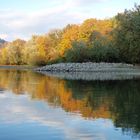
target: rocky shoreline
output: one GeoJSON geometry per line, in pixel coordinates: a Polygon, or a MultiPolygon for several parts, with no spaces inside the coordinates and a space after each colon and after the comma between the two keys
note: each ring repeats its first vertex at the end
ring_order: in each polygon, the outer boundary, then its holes
{"type": "Polygon", "coordinates": [[[61,79],[76,80],[120,80],[133,79],[140,78],[140,69],[138,66],[134,66],[131,64],[113,63],[93,63],[90,62],[86,63],[62,63],[49,65],[35,69],[35,71],[37,71],[40,73],[50,76],[56,77],[61,79]]]}
{"type": "Polygon", "coordinates": [[[35,70],[40,71],[44,71],[61,72],[92,72],[109,71],[127,71],[138,70],[136,69],[140,70],[140,69],[139,69],[131,64],[115,63],[96,63],[88,62],[86,63],[61,63],[49,65],[47,65],[43,67],[38,68],[35,70]]]}

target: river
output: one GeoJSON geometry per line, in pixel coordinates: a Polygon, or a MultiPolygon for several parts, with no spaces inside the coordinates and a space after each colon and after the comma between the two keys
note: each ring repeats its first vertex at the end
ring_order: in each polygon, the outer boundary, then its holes
{"type": "Polygon", "coordinates": [[[30,71],[31,70],[7,70],[1,69],[0,72],[0,140],[136,140],[140,139],[140,78],[135,79],[125,80],[102,80],[104,81],[96,80],[66,80],[53,77],[30,71]]]}

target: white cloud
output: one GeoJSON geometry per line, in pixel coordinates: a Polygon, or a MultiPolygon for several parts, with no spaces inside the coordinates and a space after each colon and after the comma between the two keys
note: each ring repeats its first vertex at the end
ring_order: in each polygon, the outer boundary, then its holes
{"type": "MultiPolygon", "coordinates": [[[[55,28],[60,28],[64,26],[69,23],[76,23],[83,20],[82,13],[80,14],[76,12],[66,10],[70,8],[70,5],[65,4],[65,6],[61,6],[43,10],[40,10],[36,12],[27,13],[16,11],[12,11],[11,13],[11,10],[0,11],[0,34],[6,34],[8,31],[10,38],[7,39],[15,39],[15,37],[22,37],[26,39],[27,38],[33,34],[39,34],[48,32],[50,29],[55,28]]],[[[4,37],[2,36],[1,36],[2,38],[4,37]]]]}
{"type": "Polygon", "coordinates": [[[0,37],[8,40],[12,40],[18,38],[28,39],[34,34],[44,34],[50,30],[54,28],[61,28],[67,25],[67,24],[80,23],[84,20],[88,18],[94,18],[98,13],[97,14],[97,9],[93,8],[95,4],[107,1],[110,1],[108,0],[63,0],[57,1],[59,0],[53,0],[52,5],[42,9],[27,11],[24,9],[19,10],[15,9],[16,10],[10,9],[6,9],[0,10],[0,32],[1,36],[0,37]],[[93,7],[90,6],[94,5],[93,6],[93,7]]]}
{"type": "Polygon", "coordinates": [[[0,38],[5,39],[9,36],[6,34],[0,34],[0,38]]]}
{"type": "Polygon", "coordinates": [[[76,1],[72,0],[71,1],[76,3],[80,5],[89,5],[99,3],[109,1],[107,0],[74,0],[76,1]]]}

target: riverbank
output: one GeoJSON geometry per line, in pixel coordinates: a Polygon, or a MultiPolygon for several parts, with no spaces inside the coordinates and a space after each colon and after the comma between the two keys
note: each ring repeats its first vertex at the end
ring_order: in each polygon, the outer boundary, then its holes
{"type": "Polygon", "coordinates": [[[32,70],[38,67],[33,66],[23,65],[0,65],[0,69],[7,69],[20,70],[32,70]]]}
{"type": "Polygon", "coordinates": [[[89,62],[85,63],[61,63],[49,65],[47,65],[43,67],[38,68],[35,70],[40,71],[44,71],[61,72],[99,72],[108,71],[106,72],[113,71],[125,71],[140,70],[140,68],[137,66],[135,66],[131,64],[115,63],[96,63],[89,62]]]}
{"type": "Polygon", "coordinates": [[[35,69],[35,71],[37,71],[40,73],[50,76],[56,77],[61,79],[76,80],[118,80],[135,79],[140,78],[140,68],[139,66],[135,66],[131,64],[115,63],[93,63],[90,62],[86,63],[62,63],[49,65],[35,69]]]}
{"type": "Polygon", "coordinates": [[[89,62],[85,63],[61,63],[43,66],[44,67],[36,67],[24,65],[20,66],[15,65],[5,66],[0,66],[0,71],[1,69],[8,70],[29,70],[41,73],[41,74],[62,79],[75,80],[119,80],[136,79],[140,79],[140,66],[135,66],[131,64],[115,63],[94,63],[89,62]]]}

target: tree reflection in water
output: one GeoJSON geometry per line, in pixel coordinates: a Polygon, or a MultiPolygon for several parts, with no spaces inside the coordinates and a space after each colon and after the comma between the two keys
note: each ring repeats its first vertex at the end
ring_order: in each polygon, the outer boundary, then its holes
{"type": "Polygon", "coordinates": [[[42,100],[47,102],[51,105],[55,107],[61,106],[65,111],[70,112],[80,113],[83,117],[87,119],[104,118],[111,119],[114,123],[115,127],[118,128],[118,127],[122,128],[123,132],[128,133],[134,135],[139,135],[140,129],[140,101],[139,103],[140,95],[140,80],[134,80],[112,81],[78,81],[62,80],[29,71],[5,70],[0,70],[0,91],[7,90],[12,90],[13,93],[18,95],[25,94],[29,94],[31,99],[42,100]]]}

